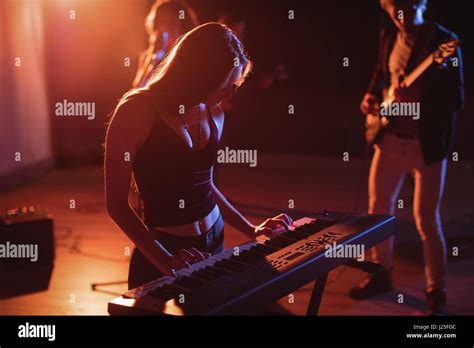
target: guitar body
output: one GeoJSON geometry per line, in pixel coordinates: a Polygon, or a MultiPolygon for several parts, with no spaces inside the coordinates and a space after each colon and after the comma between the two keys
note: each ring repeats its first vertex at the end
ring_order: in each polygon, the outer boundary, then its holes
{"type": "MultiPolygon", "coordinates": [[[[383,128],[387,127],[389,122],[388,118],[380,115],[378,105],[373,112],[366,115],[365,122],[365,137],[368,151],[370,150],[377,140],[378,136],[383,128]]],[[[391,87],[383,90],[383,103],[380,105],[383,107],[387,107],[395,101],[394,94],[394,89],[391,85],[391,87]]]]}
{"type": "MultiPolygon", "coordinates": [[[[388,126],[389,122],[388,118],[380,115],[380,107],[386,108],[390,106],[390,104],[396,101],[395,90],[395,86],[390,86],[390,88],[383,90],[383,101],[379,108],[379,105],[374,105],[374,112],[370,113],[366,115],[365,126],[366,128],[365,135],[367,146],[367,150],[370,150],[377,140],[382,129],[388,126]]],[[[434,63],[442,64],[447,58],[454,54],[456,49],[460,42],[458,39],[441,44],[438,49],[423,60],[410,74],[406,76],[400,81],[399,86],[401,88],[408,88],[434,63]]]]}
{"type": "Polygon", "coordinates": [[[382,121],[380,116],[375,114],[368,114],[367,116],[366,114],[365,127],[365,139],[369,150],[374,145],[377,140],[377,135],[379,134],[383,127],[382,121]]]}

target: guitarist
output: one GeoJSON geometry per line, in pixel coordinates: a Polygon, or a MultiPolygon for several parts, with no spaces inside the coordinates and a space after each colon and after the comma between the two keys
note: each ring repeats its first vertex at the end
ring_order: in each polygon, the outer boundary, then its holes
{"type": "MultiPolygon", "coordinates": [[[[367,91],[361,103],[361,111],[367,115],[379,108],[382,89],[393,85],[396,102],[417,102],[420,106],[420,119],[402,116],[391,116],[388,125],[380,130],[376,136],[369,178],[369,213],[395,214],[395,204],[406,173],[412,174],[415,182],[413,209],[416,224],[423,246],[426,284],[425,292],[428,302],[428,315],[445,314],[446,298],[445,269],[446,265],[446,246],[442,228],[439,209],[443,193],[447,161],[453,140],[456,112],[462,108],[464,100],[462,63],[460,49],[456,48],[455,54],[440,63],[434,62],[408,89],[403,86],[403,76],[411,71],[443,43],[456,39],[455,35],[436,23],[424,21],[423,14],[427,7],[427,0],[380,0],[381,7],[390,17],[380,34],[378,63],[367,91]]],[[[355,299],[364,299],[391,290],[393,237],[372,248],[372,259],[383,266],[384,270],[372,275],[348,293],[355,299]]]]}

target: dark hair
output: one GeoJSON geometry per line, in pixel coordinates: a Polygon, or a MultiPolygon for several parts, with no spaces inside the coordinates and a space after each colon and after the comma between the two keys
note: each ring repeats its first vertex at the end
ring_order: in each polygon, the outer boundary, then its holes
{"type": "Polygon", "coordinates": [[[200,24],[199,23],[197,16],[195,12],[185,1],[181,0],[180,1],[176,0],[171,1],[169,0],[156,0],[145,19],[145,27],[149,35],[156,30],[159,22],[163,17],[172,16],[179,19],[182,12],[184,18],[180,20],[181,25],[180,34],[183,34],[200,24]]]}
{"type": "Polygon", "coordinates": [[[199,26],[180,37],[160,64],[146,85],[151,91],[156,90],[169,105],[194,105],[202,101],[208,96],[219,88],[231,71],[234,66],[243,65],[243,71],[236,85],[241,85],[250,71],[252,64],[244,50],[241,43],[234,33],[226,25],[210,22],[199,26]]]}

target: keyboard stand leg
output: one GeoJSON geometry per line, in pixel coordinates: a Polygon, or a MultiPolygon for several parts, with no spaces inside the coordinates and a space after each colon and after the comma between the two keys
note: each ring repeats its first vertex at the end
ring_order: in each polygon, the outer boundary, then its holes
{"type": "Polygon", "coordinates": [[[317,315],[320,305],[322,299],[323,293],[327,279],[328,275],[327,273],[324,275],[319,277],[315,280],[310,299],[307,309],[306,315],[309,316],[317,315]]]}

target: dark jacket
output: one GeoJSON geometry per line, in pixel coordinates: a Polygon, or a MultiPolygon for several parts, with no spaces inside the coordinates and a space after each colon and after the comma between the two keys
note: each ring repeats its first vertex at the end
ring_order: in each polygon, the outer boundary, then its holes
{"type": "MultiPolygon", "coordinates": [[[[450,152],[454,139],[456,116],[456,112],[463,107],[464,99],[463,64],[459,46],[456,53],[444,66],[433,64],[412,86],[421,90],[419,129],[419,135],[425,163],[429,164],[445,158],[450,152]],[[457,58],[457,67],[453,66],[454,58],[457,58]]],[[[421,27],[418,39],[405,70],[408,74],[431,53],[435,51],[440,44],[457,38],[456,35],[435,22],[427,22],[421,27]]],[[[397,34],[397,28],[392,24],[383,26],[380,36],[378,62],[370,83],[367,93],[375,94],[380,100],[383,88],[390,86],[390,77],[388,62],[397,34]]]]}

